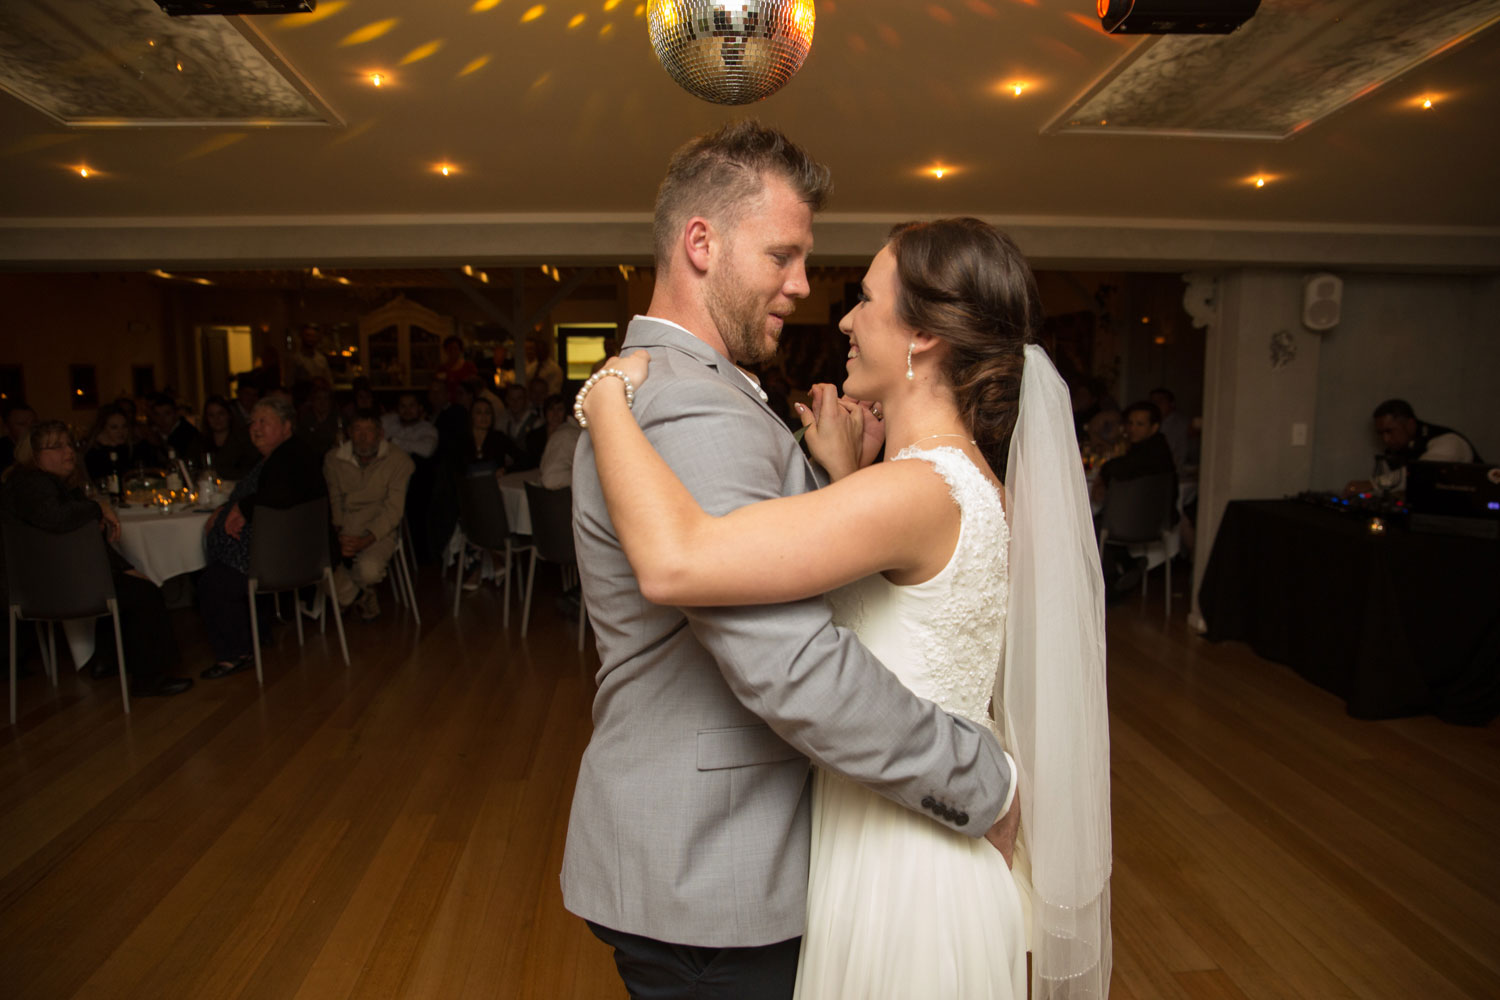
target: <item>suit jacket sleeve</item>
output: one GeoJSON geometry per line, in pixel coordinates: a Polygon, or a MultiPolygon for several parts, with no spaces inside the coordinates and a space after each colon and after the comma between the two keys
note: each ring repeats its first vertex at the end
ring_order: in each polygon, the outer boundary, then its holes
{"type": "MultiPolygon", "coordinates": [[[[781,605],[682,609],[697,639],[713,655],[734,695],[785,740],[819,765],[848,777],[903,805],[973,836],[981,836],[1002,812],[1014,777],[996,738],[989,730],[915,696],[847,631],[833,625],[827,603],[820,598],[781,605]]],[[[638,414],[649,438],[705,509],[716,516],[750,503],[782,495],[786,458],[778,434],[747,435],[745,410],[727,406],[722,386],[684,380],[664,394],[652,394],[653,403],[670,394],[670,407],[644,407],[638,414]]]]}

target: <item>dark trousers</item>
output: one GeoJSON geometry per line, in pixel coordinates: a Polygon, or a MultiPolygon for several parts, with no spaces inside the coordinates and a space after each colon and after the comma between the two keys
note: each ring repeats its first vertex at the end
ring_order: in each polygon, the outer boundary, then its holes
{"type": "Polygon", "coordinates": [[[215,659],[222,662],[232,662],[253,652],[247,599],[248,579],[244,573],[223,564],[211,563],[200,575],[197,585],[200,612],[209,636],[215,659]]]}
{"type": "MultiPolygon", "coordinates": [[[[138,682],[149,683],[176,672],[180,664],[180,654],[160,589],[152,581],[118,572],[114,577],[127,675],[138,682]]],[[[114,630],[112,620],[107,616],[96,620],[96,657],[109,662],[115,659],[114,630]]]]}
{"type": "Polygon", "coordinates": [[[612,947],[617,968],[632,1000],[788,1000],[793,995],[801,938],[795,938],[762,947],[708,947],[674,944],[620,931],[587,922],[594,935],[612,947]]]}

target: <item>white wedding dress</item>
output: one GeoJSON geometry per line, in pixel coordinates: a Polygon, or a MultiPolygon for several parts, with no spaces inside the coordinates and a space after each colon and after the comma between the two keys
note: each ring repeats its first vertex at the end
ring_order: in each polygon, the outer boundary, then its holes
{"type": "MultiPolygon", "coordinates": [[[[796,1000],[919,1000],[1024,1000],[1026,996],[1027,909],[1022,892],[1000,853],[986,840],[970,838],[835,775],[819,770],[815,775],[807,923],[797,977],[796,1000]]],[[[1003,655],[1008,588],[1008,527],[999,494],[988,478],[958,448],[905,449],[893,460],[925,460],[944,478],[961,512],[961,533],[950,561],[934,578],[916,585],[898,586],[877,575],[830,594],[835,622],[856,632],[863,644],[917,694],[954,713],[990,727],[989,706],[1003,655]]]]}

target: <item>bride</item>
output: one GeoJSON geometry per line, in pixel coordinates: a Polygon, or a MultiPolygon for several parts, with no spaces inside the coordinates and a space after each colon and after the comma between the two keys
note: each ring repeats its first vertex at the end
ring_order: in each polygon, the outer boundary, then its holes
{"type": "Polygon", "coordinates": [[[828,592],[837,624],[849,628],[915,693],[993,728],[1018,763],[1021,827],[1013,867],[985,840],[966,837],[826,771],[816,774],[807,922],[797,977],[797,995],[808,1000],[919,996],[1024,1000],[1028,950],[1033,951],[1033,997],[1105,997],[1110,977],[1108,747],[1100,576],[1067,390],[1035,338],[1040,313],[1035,281],[1023,257],[1006,235],[975,219],[899,225],[868,268],[858,304],[839,324],[850,340],[843,400],[828,386],[815,387],[811,408],[799,406],[809,448],[834,481],[820,491],[753,504],[717,518],[705,513],[630,419],[626,388],[649,377],[646,352],[607,362],[607,376],[579,393],[611,519],[648,600],[680,606],[783,602],[828,592]]]}

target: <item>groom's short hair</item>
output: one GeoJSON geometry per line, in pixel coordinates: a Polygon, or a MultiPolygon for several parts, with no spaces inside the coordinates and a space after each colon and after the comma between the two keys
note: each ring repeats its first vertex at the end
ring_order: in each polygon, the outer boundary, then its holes
{"type": "Polygon", "coordinates": [[[815,211],[820,210],[831,188],[830,172],[778,130],[749,119],[733,122],[687,142],[674,153],[656,199],[653,228],[657,268],[668,267],[673,247],[689,217],[702,216],[731,231],[737,226],[746,205],[762,192],[766,175],[777,175],[789,183],[800,199],[815,211]]]}

